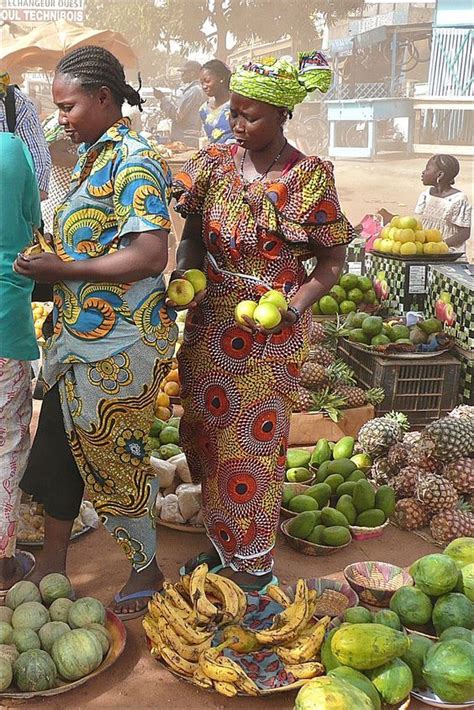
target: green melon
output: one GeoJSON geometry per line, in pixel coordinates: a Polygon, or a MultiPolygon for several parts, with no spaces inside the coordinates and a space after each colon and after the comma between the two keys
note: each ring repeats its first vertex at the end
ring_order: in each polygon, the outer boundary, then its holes
{"type": "Polygon", "coordinates": [[[351,624],[372,623],[374,620],[372,613],[364,607],[358,606],[346,609],[343,615],[344,621],[351,624]]]}
{"type": "Polygon", "coordinates": [[[105,627],[96,623],[92,623],[85,628],[95,635],[102,647],[103,657],[107,654],[111,644],[112,639],[111,635],[105,627]]]}
{"type": "Polygon", "coordinates": [[[14,611],[19,606],[27,602],[41,602],[41,595],[37,586],[32,582],[28,580],[21,580],[11,587],[7,593],[5,599],[5,605],[14,611]]]}
{"type": "Polygon", "coordinates": [[[38,602],[32,601],[30,602],[25,602],[16,608],[12,616],[12,625],[14,629],[28,628],[37,631],[46,623],[50,620],[49,612],[43,605],[38,602]]]}
{"type": "Polygon", "coordinates": [[[332,638],[337,631],[337,627],[329,632],[326,636],[321,648],[321,661],[327,673],[328,672],[333,669],[342,665],[337,659],[332,652],[331,647],[331,642],[332,638]]]}
{"type": "Polygon", "coordinates": [[[397,630],[401,630],[401,625],[399,617],[397,613],[391,610],[387,609],[382,609],[374,614],[374,623],[378,623],[392,628],[397,630]]]}
{"type": "Polygon", "coordinates": [[[386,664],[366,672],[366,674],[370,679],[380,694],[383,701],[390,705],[396,704],[401,702],[407,698],[413,688],[413,678],[411,670],[409,666],[399,658],[394,658],[386,664]]]}
{"type": "Polygon", "coordinates": [[[457,538],[448,544],[443,553],[455,561],[458,569],[462,569],[466,565],[474,563],[474,537],[463,537],[461,538],[457,538]]]}
{"type": "Polygon", "coordinates": [[[474,631],[464,628],[465,627],[452,626],[443,631],[440,636],[440,641],[446,641],[456,639],[460,639],[465,640],[469,642],[474,645],[474,631]]]}
{"type": "Polygon", "coordinates": [[[39,584],[39,589],[43,602],[47,605],[49,605],[57,599],[62,598],[71,598],[74,593],[69,579],[64,575],[56,573],[51,573],[42,578],[39,584]]]}
{"type": "Polygon", "coordinates": [[[41,643],[38,634],[33,629],[25,628],[23,629],[15,629],[13,632],[13,642],[20,654],[30,650],[41,649],[41,643]]]}
{"type": "Polygon", "coordinates": [[[11,619],[13,614],[13,610],[10,608],[6,606],[0,606],[0,620],[1,622],[5,622],[11,625],[11,619]]]}
{"type": "Polygon", "coordinates": [[[72,606],[74,602],[72,600],[65,598],[59,598],[54,601],[49,608],[50,617],[52,621],[61,621],[67,624],[68,620],[69,611],[72,606]]]}
{"type": "Polygon", "coordinates": [[[449,593],[439,598],[434,605],[432,617],[433,624],[438,635],[450,627],[454,626],[463,627],[470,630],[474,628],[474,605],[465,595],[458,593],[449,593]]]}
{"type": "Polygon", "coordinates": [[[430,621],[432,612],[432,604],[429,596],[420,590],[413,587],[400,587],[393,595],[390,601],[390,609],[398,615],[402,623],[409,626],[416,625],[424,625],[430,621]]]}
{"type": "Polygon", "coordinates": [[[9,623],[4,622],[0,622],[0,644],[10,644],[12,640],[13,628],[9,623]]]}
{"type": "Polygon", "coordinates": [[[52,659],[46,651],[37,649],[27,651],[21,654],[13,666],[13,673],[15,682],[21,692],[31,692],[44,691],[53,688],[56,682],[57,674],[56,666],[52,659]]]}
{"type": "Polygon", "coordinates": [[[0,644],[0,659],[6,660],[11,664],[13,664],[15,660],[19,657],[19,653],[15,645],[9,644],[10,645],[4,644],[0,644]]]}
{"type": "Polygon", "coordinates": [[[410,668],[412,672],[414,686],[422,689],[426,687],[426,683],[422,674],[425,658],[428,651],[433,645],[432,641],[426,637],[415,634],[410,636],[411,644],[407,651],[403,654],[402,659],[410,668]]]}
{"type": "Polygon", "coordinates": [[[65,623],[60,621],[52,621],[47,623],[40,629],[38,633],[42,648],[50,654],[55,641],[65,633],[70,631],[70,627],[65,623]]]}
{"type": "Polygon", "coordinates": [[[102,603],[97,599],[90,597],[84,597],[74,602],[72,606],[70,607],[68,615],[68,623],[71,628],[83,628],[93,623],[104,624],[106,618],[105,609],[102,603]]]}
{"type": "Polygon", "coordinates": [[[100,664],[103,658],[102,647],[94,633],[84,628],[77,628],[66,633],[56,640],[52,649],[52,657],[58,670],[59,675],[65,680],[77,680],[86,676],[93,672],[100,664]]]}
{"type": "Polygon", "coordinates": [[[4,691],[11,685],[13,678],[13,673],[12,666],[10,662],[4,658],[0,658],[0,692],[4,691]]]}

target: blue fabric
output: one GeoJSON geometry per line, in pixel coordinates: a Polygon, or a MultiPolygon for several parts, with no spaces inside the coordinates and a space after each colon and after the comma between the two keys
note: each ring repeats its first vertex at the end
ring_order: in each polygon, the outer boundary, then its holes
{"type": "Polygon", "coordinates": [[[33,239],[33,227],[38,227],[41,223],[40,200],[32,157],[26,145],[19,137],[7,132],[0,132],[0,357],[18,360],[35,360],[40,356],[36,340],[31,305],[31,295],[34,285],[33,281],[14,272],[12,267],[18,253],[24,250],[33,239]]]}
{"type": "Polygon", "coordinates": [[[209,102],[205,102],[201,107],[199,112],[205,133],[210,143],[231,143],[235,142],[235,138],[229,124],[230,106],[229,101],[215,109],[210,106],[209,102]]]}

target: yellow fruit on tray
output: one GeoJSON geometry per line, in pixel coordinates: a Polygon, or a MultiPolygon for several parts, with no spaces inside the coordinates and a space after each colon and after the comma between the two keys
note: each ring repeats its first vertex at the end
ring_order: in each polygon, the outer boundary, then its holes
{"type": "Polygon", "coordinates": [[[421,229],[422,230],[416,230],[415,233],[415,241],[417,242],[424,243],[426,240],[426,234],[425,230],[421,229]]]}
{"type": "Polygon", "coordinates": [[[449,247],[446,242],[443,241],[437,244],[438,248],[438,253],[442,254],[450,252],[449,251],[449,247]]]}
{"type": "Polygon", "coordinates": [[[377,238],[379,239],[374,240],[373,247],[374,250],[379,251],[381,250],[381,246],[383,239],[381,238],[377,238]]]}
{"type": "Polygon", "coordinates": [[[159,406],[155,408],[155,416],[159,419],[163,421],[167,421],[171,416],[171,411],[168,407],[159,406]]]}
{"type": "Polygon", "coordinates": [[[415,240],[415,234],[413,230],[414,229],[406,228],[399,230],[398,238],[399,236],[398,241],[402,242],[403,243],[414,242],[415,240]]]}
{"type": "Polygon", "coordinates": [[[415,244],[417,252],[417,254],[423,254],[423,250],[424,244],[419,241],[416,241],[415,244]]]}
{"type": "Polygon", "coordinates": [[[170,404],[170,399],[169,395],[165,392],[164,391],[160,391],[157,396],[156,398],[155,405],[157,407],[163,407],[168,408],[170,404]]]}
{"type": "Polygon", "coordinates": [[[401,246],[402,246],[401,242],[395,241],[392,244],[392,253],[395,254],[400,254],[401,246]]]}
{"type": "Polygon", "coordinates": [[[416,218],[411,216],[403,216],[405,217],[400,217],[399,220],[400,228],[405,229],[409,228],[413,230],[417,229],[417,223],[418,223],[416,218]]]}
{"type": "Polygon", "coordinates": [[[442,241],[442,236],[441,232],[437,229],[427,229],[426,231],[425,229],[426,237],[428,242],[433,242],[437,243],[442,241]]]}
{"type": "Polygon", "coordinates": [[[392,241],[390,240],[382,240],[382,242],[380,246],[380,251],[384,253],[391,253],[392,251],[392,241]]]}
{"type": "Polygon", "coordinates": [[[389,230],[388,234],[388,238],[392,240],[395,240],[399,231],[399,229],[395,227],[392,226],[389,230]]]}
{"type": "MultiPolygon", "coordinates": [[[[401,244],[400,253],[402,255],[409,255],[411,256],[416,254],[417,250],[415,242],[409,242],[403,243],[401,244]]],[[[410,230],[405,230],[408,231],[412,231],[410,230]]]]}
{"type": "Polygon", "coordinates": [[[428,242],[423,244],[423,253],[426,254],[432,254],[434,253],[433,250],[434,243],[430,242],[428,242]]]}

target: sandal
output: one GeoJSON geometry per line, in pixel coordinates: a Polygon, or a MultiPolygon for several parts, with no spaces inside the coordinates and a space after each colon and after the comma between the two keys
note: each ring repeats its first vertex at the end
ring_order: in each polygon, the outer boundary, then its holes
{"type": "MultiPolygon", "coordinates": [[[[114,597],[114,601],[117,603],[121,603],[141,598],[148,599],[152,598],[155,594],[160,594],[164,590],[146,589],[129,594],[122,595],[119,591],[114,597]]],[[[117,617],[123,621],[126,621],[138,618],[146,613],[148,608],[148,601],[147,601],[142,608],[134,612],[121,613],[117,612],[113,612],[117,617]]]]}
{"type": "Polygon", "coordinates": [[[208,551],[206,552],[202,552],[190,559],[180,568],[179,573],[181,577],[191,573],[200,565],[206,563],[208,566],[210,572],[216,573],[222,569],[223,567],[221,560],[217,552],[208,551]]]}
{"type": "MultiPolygon", "coordinates": [[[[36,560],[33,554],[29,552],[17,549],[15,552],[15,559],[19,561],[21,565],[23,573],[23,577],[17,581],[21,581],[28,577],[33,571],[36,565],[36,560]]],[[[0,597],[4,597],[10,589],[6,589],[4,590],[0,590],[0,597]]]]}
{"type": "Polygon", "coordinates": [[[249,593],[255,593],[264,594],[269,586],[274,585],[278,585],[278,578],[271,573],[269,573],[264,575],[258,576],[255,575],[255,581],[247,583],[248,584],[242,583],[238,585],[244,592],[249,593]]]}

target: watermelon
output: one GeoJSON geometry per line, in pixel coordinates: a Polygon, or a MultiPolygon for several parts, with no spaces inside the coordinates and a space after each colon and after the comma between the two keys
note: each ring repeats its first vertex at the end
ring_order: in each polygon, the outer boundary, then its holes
{"type": "Polygon", "coordinates": [[[0,606],[0,620],[1,622],[5,622],[11,625],[11,619],[13,614],[13,610],[10,608],[6,606],[0,606]]]}
{"type": "Polygon", "coordinates": [[[83,628],[93,623],[104,624],[106,619],[105,608],[99,600],[91,597],[83,597],[73,603],[68,612],[68,623],[71,628],[83,628]]]}
{"type": "Polygon", "coordinates": [[[62,598],[71,598],[74,593],[69,579],[64,575],[56,573],[51,573],[42,578],[39,584],[39,589],[43,602],[47,605],[49,605],[57,599],[62,598]]]}
{"type": "Polygon", "coordinates": [[[48,653],[43,650],[36,649],[27,651],[21,654],[15,662],[13,666],[13,673],[15,682],[19,689],[24,692],[34,692],[47,690],[53,688],[56,682],[57,674],[56,666],[48,653]]]}
{"type": "Polygon", "coordinates": [[[460,574],[456,591],[459,591],[466,595],[471,602],[474,602],[474,563],[466,565],[460,570],[460,574]]]}
{"type": "Polygon", "coordinates": [[[38,602],[33,601],[31,602],[26,602],[17,607],[16,608],[12,616],[12,625],[14,629],[28,628],[37,631],[46,623],[50,620],[48,611],[43,605],[38,602]]]}
{"type": "Polygon", "coordinates": [[[458,569],[455,562],[448,555],[437,553],[424,556],[418,560],[411,566],[410,571],[415,583],[415,587],[430,596],[440,596],[453,590],[457,583],[458,579],[458,569]]]}
{"type": "Polygon", "coordinates": [[[59,638],[66,632],[70,631],[70,627],[66,623],[59,621],[53,621],[47,623],[40,629],[38,633],[42,648],[50,654],[53,645],[57,638],[59,638]]]}
{"type": "Polygon", "coordinates": [[[440,636],[440,641],[446,641],[454,639],[462,639],[474,644],[474,631],[467,629],[463,627],[452,626],[443,631],[440,636]]]}
{"type": "Polygon", "coordinates": [[[8,591],[5,598],[5,605],[11,609],[14,610],[23,603],[28,602],[41,602],[41,595],[37,586],[32,582],[28,580],[21,580],[11,587],[8,591]]]}
{"type": "Polygon", "coordinates": [[[74,602],[72,600],[65,598],[59,598],[54,601],[49,608],[49,612],[51,621],[61,621],[67,624],[69,611],[72,606],[74,602]]]}
{"type": "Polygon", "coordinates": [[[92,632],[96,637],[102,647],[103,657],[107,654],[111,644],[112,639],[111,635],[105,627],[97,623],[93,623],[86,627],[86,629],[92,632]]]}
{"type": "Polygon", "coordinates": [[[0,622],[0,644],[10,644],[12,640],[13,628],[9,623],[4,622],[0,622]]]}
{"type": "Polygon", "coordinates": [[[474,628],[474,604],[465,595],[458,593],[449,593],[439,598],[434,605],[432,617],[433,624],[438,635],[450,627],[454,626],[463,627],[470,630],[474,628]]]}
{"type": "Polygon", "coordinates": [[[63,679],[73,681],[84,677],[90,674],[101,664],[103,655],[101,645],[94,634],[86,629],[78,628],[66,633],[56,640],[52,648],[52,657],[60,675],[63,679]]]}
{"type": "Polygon", "coordinates": [[[395,658],[385,664],[374,669],[366,671],[366,674],[375,686],[381,696],[383,701],[388,704],[394,704],[402,702],[410,693],[413,688],[413,677],[409,666],[399,658],[395,658]]]}
{"type": "Polygon", "coordinates": [[[13,673],[12,666],[10,662],[4,658],[0,658],[0,692],[4,691],[11,685],[13,678],[13,673]]]}
{"type": "Polygon", "coordinates": [[[19,653],[15,645],[11,645],[1,644],[0,647],[0,658],[8,661],[12,665],[17,658],[19,657],[19,653]]]}
{"type": "Polygon", "coordinates": [[[38,634],[33,629],[25,628],[23,629],[15,629],[13,632],[13,642],[20,654],[30,650],[41,649],[41,643],[38,634]]]}

